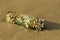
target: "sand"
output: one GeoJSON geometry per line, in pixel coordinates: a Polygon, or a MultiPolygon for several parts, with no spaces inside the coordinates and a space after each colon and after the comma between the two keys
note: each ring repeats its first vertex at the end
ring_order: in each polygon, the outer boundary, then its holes
{"type": "Polygon", "coordinates": [[[0,40],[60,40],[60,0],[0,0],[0,40]],[[42,31],[32,30],[28,30],[20,26],[13,24],[11,24],[4,21],[6,20],[4,20],[6,15],[8,11],[16,11],[18,13],[26,14],[27,15],[36,16],[37,17],[46,19],[46,24],[45,22],[46,26],[45,24],[46,29],[42,31]]]}

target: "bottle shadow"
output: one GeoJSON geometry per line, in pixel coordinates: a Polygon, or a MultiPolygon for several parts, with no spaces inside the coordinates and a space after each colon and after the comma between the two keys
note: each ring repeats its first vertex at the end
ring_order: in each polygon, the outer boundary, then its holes
{"type": "Polygon", "coordinates": [[[47,21],[45,21],[45,25],[43,26],[45,26],[45,30],[59,30],[60,28],[60,24],[58,23],[47,21]]]}

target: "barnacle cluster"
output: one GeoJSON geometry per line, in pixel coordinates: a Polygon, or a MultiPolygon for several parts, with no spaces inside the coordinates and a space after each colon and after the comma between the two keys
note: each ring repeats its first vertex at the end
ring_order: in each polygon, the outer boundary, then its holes
{"type": "Polygon", "coordinates": [[[13,24],[17,24],[21,26],[24,26],[26,28],[35,28],[37,30],[42,30],[44,27],[44,23],[45,19],[42,19],[30,16],[21,14],[22,13],[18,13],[14,11],[9,11],[7,12],[6,21],[13,24]]]}

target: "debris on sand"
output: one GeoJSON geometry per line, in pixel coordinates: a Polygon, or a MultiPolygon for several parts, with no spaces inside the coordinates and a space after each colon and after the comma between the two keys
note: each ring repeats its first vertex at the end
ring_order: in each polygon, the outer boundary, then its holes
{"type": "Polygon", "coordinates": [[[19,14],[13,11],[8,11],[8,12],[6,16],[6,21],[10,23],[19,25],[24,27],[28,29],[35,28],[37,30],[43,30],[44,26],[44,23],[45,19],[42,19],[30,16],[26,15],[19,14]]]}

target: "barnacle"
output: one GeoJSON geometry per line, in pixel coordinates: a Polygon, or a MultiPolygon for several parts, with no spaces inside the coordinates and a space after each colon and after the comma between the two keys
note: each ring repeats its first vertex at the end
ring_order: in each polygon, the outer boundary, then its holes
{"type": "Polygon", "coordinates": [[[19,14],[16,12],[12,11],[8,11],[6,18],[6,21],[13,24],[17,24],[21,26],[23,26],[27,28],[31,28],[30,27],[37,29],[35,30],[39,30],[41,27],[44,28],[43,24],[44,26],[44,21],[46,20],[38,18],[31,16],[19,14]]]}

